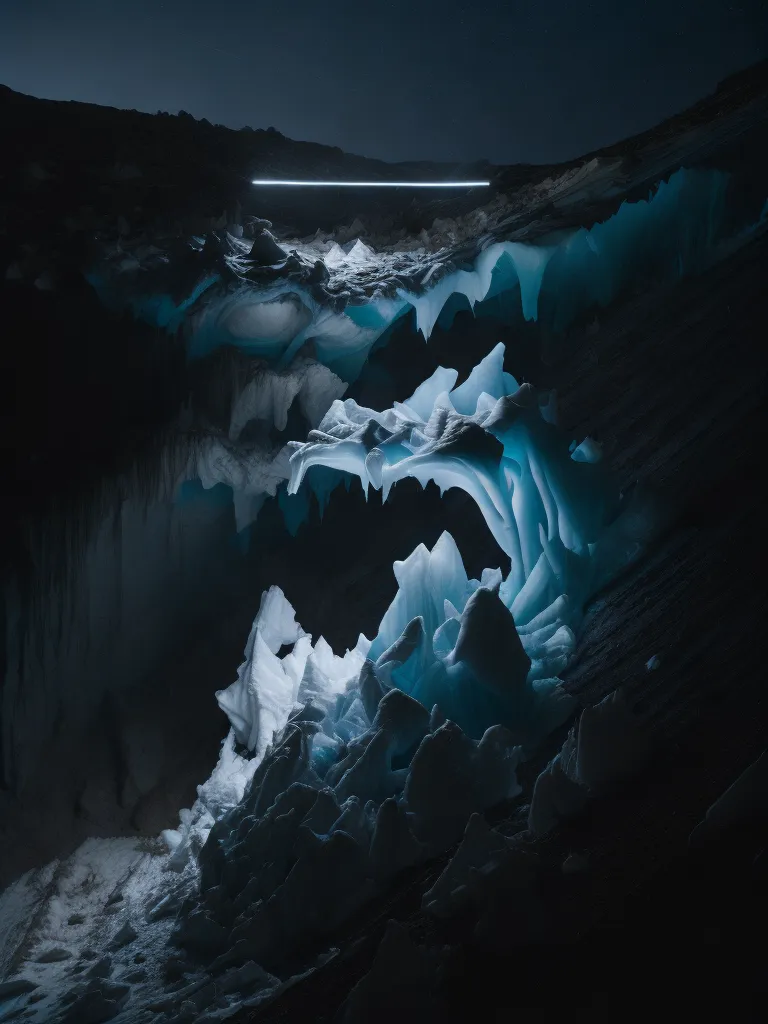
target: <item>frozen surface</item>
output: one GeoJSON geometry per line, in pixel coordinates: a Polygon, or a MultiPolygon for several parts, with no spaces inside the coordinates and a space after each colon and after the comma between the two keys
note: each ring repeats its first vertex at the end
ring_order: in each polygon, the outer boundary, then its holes
{"type": "Polygon", "coordinates": [[[424,485],[432,479],[443,491],[456,485],[473,496],[499,546],[511,557],[511,571],[505,580],[498,569],[486,569],[479,580],[468,580],[454,539],[445,533],[431,552],[422,545],[393,568],[399,589],[370,647],[371,677],[382,687],[395,686],[416,697],[427,709],[438,703],[444,713],[475,737],[499,721],[513,730],[521,744],[534,744],[568,715],[571,706],[555,679],[568,664],[585,600],[614,573],[637,556],[652,524],[624,501],[600,463],[600,450],[590,438],[574,448],[552,422],[553,396],[539,394],[529,385],[520,386],[503,368],[504,347],[500,344],[475,368],[463,384],[455,388],[456,372],[442,367],[407,400],[382,413],[363,408],[351,400],[336,401],[306,443],[292,443],[290,494],[312,486],[316,470],[359,477],[366,492],[372,487],[386,495],[398,480],[411,476],[424,485]]]}
{"type": "Polygon", "coordinates": [[[375,343],[401,317],[413,310],[417,327],[427,339],[443,311],[451,309],[457,296],[479,314],[484,304],[502,295],[513,296],[517,314],[560,332],[591,308],[605,306],[640,279],[669,279],[700,270],[716,257],[723,226],[728,175],[719,171],[680,168],[643,200],[623,203],[613,216],[588,228],[559,230],[534,241],[483,235],[481,218],[468,268],[465,244],[458,253],[449,244],[430,251],[404,240],[378,252],[359,238],[345,245],[319,239],[287,240],[274,247],[277,262],[265,268],[258,244],[226,231],[189,241],[184,259],[175,240],[169,251],[143,242],[128,254],[120,244],[88,278],[107,304],[131,307],[136,315],[171,331],[185,325],[190,357],[205,356],[221,345],[233,345],[281,367],[289,366],[307,340],[312,339],[318,359],[346,382],[355,380],[375,343]],[[201,269],[184,284],[175,280],[175,266],[194,265],[197,258],[201,269]],[[172,298],[166,287],[169,277],[185,299],[172,298]],[[213,258],[220,269],[209,270],[213,258]]]}
{"type": "Polygon", "coordinates": [[[0,1020],[11,1020],[23,1012],[25,1020],[71,1024],[99,1024],[110,1019],[126,1024],[149,1021],[182,1021],[223,1020],[241,1005],[256,1005],[279,986],[279,980],[252,963],[219,976],[214,983],[202,969],[177,957],[168,945],[173,911],[196,885],[193,874],[181,879],[168,871],[168,856],[157,843],[149,846],[134,839],[87,840],[71,857],[25,876],[0,896],[0,908],[4,924],[10,916],[24,916],[24,934],[16,937],[12,958],[2,973],[11,979],[0,986],[0,1020]],[[166,913],[154,910],[159,900],[166,901],[166,913]]]}
{"type": "MultiPolygon", "coordinates": [[[[557,679],[571,656],[584,600],[610,573],[636,556],[649,525],[623,505],[588,441],[583,461],[554,424],[554,399],[504,373],[500,345],[456,388],[456,372],[441,368],[407,400],[382,414],[336,398],[307,442],[293,444],[268,462],[227,440],[212,442],[197,458],[205,486],[226,480],[237,496],[262,489],[274,463],[299,491],[313,474],[322,494],[354,476],[386,493],[404,475],[469,491],[512,563],[507,579],[493,567],[469,580],[453,538],[443,533],[431,551],[421,545],[394,569],[399,588],[372,642],[364,637],[341,657],[303,631],[286,596],[276,586],[264,593],[235,682],[215,695],[232,723],[215,769],[175,828],[163,832],[163,848],[139,849],[131,840],[91,841],[62,866],[21,881],[3,896],[11,935],[5,960],[5,1003],[43,1021],[58,1007],[68,1024],[88,1020],[221,1021],[238,1006],[257,1004],[291,982],[281,971],[289,961],[309,970],[316,961],[304,950],[321,945],[402,872],[464,841],[426,900],[431,912],[444,915],[484,896],[482,879],[499,871],[525,904],[528,868],[477,815],[520,796],[517,767],[551,730],[571,716],[574,704],[557,679]]],[[[587,712],[560,757],[568,766],[549,788],[539,780],[532,810],[538,832],[571,813],[573,804],[634,771],[644,754],[623,704],[615,699],[587,712]]]]}

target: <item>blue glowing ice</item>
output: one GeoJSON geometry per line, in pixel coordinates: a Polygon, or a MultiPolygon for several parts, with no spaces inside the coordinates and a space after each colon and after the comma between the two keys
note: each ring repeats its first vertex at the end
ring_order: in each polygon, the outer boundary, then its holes
{"type": "Polygon", "coordinates": [[[204,277],[181,303],[161,291],[137,295],[132,275],[95,271],[88,277],[105,302],[127,305],[142,318],[174,332],[185,322],[190,359],[205,356],[220,346],[231,345],[282,368],[290,365],[304,344],[311,339],[319,361],[348,383],[357,378],[373,347],[400,318],[414,310],[417,329],[428,339],[442,313],[450,320],[461,304],[481,315],[502,297],[515,296],[514,303],[504,302],[505,317],[516,308],[525,320],[539,320],[559,332],[591,308],[608,305],[625,289],[650,278],[668,279],[703,269],[716,254],[724,222],[725,198],[730,176],[720,171],[681,168],[644,200],[623,203],[614,215],[590,228],[561,231],[533,242],[502,241],[489,244],[477,254],[471,269],[458,269],[440,276],[438,263],[421,279],[421,291],[392,285],[388,254],[378,255],[360,241],[348,254],[337,246],[324,255],[327,268],[343,277],[364,264],[390,297],[380,294],[333,309],[319,301],[304,284],[285,277],[271,284],[242,283],[239,287],[216,290],[217,274],[204,277]]]}
{"type": "MultiPolygon", "coordinates": [[[[311,702],[320,709],[323,738],[316,744],[317,758],[330,757],[370,726],[382,696],[393,690],[408,694],[428,710],[436,705],[469,736],[480,738],[490,726],[501,722],[519,745],[531,747],[572,713],[572,702],[559,685],[559,677],[569,662],[586,598],[618,569],[637,556],[650,525],[635,508],[625,515],[619,492],[600,463],[600,447],[589,438],[574,447],[552,422],[554,398],[518,382],[503,370],[504,347],[499,344],[457,388],[455,371],[441,367],[406,400],[381,413],[338,398],[306,442],[291,442],[291,479],[282,507],[287,513],[311,489],[324,501],[336,483],[358,477],[367,491],[371,486],[386,495],[397,480],[413,476],[424,485],[432,479],[443,490],[457,485],[473,496],[497,542],[510,557],[511,569],[505,580],[499,569],[485,569],[480,580],[468,578],[453,538],[445,532],[431,551],[420,544],[407,559],[393,566],[399,589],[371,643],[364,639],[340,660],[322,640],[302,653],[306,669],[300,680],[292,665],[280,669],[276,653],[254,648],[254,666],[243,674],[223,703],[242,742],[259,734],[260,686],[273,708],[276,672],[283,701],[281,716],[269,711],[269,721],[286,720],[293,703],[311,702]]],[[[297,513],[307,509],[306,496],[297,513]]]]}

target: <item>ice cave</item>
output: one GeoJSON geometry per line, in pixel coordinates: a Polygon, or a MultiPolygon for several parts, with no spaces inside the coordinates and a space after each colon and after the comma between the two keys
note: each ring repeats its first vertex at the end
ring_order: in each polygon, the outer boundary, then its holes
{"type": "Polygon", "coordinates": [[[239,132],[180,118],[38,100],[0,89],[11,146],[0,198],[0,309],[3,326],[3,377],[13,381],[4,435],[15,439],[6,464],[0,744],[0,1021],[149,1024],[466,1019],[478,991],[494,1006],[559,1014],[565,989],[578,1011],[585,972],[610,963],[588,992],[593,1005],[615,1009],[638,970],[630,941],[655,949],[653,978],[638,1004],[654,1007],[673,971],[671,951],[705,933],[740,950],[749,942],[732,908],[757,916],[766,881],[765,717],[759,637],[763,621],[761,498],[768,228],[768,80],[765,62],[722,83],[715,94],[650,131],[565,165],[490,169],[488,189],[328,190],[329,200],[253,188],[254,179],[314,177],[331,165],[342,183],[385,174],[380,165],[262,132],[239,132]],[[166,138],[203,154],[186,188],[167,188],[166,138]],[[94,149],[105,124],[143,143],[94,149]]]}

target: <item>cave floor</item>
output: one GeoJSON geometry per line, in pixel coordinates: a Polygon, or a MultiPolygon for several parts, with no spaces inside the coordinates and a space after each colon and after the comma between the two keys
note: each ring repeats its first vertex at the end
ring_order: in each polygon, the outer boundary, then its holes
{"type": "MultiPolygon", "coordinates": [[[[763,891],[750,873],[750,862],[766,837],[748,835],[697,856],[689,854],[688,836],[709,805],[766,746],[766,723],[760,635],[765,621],[764,552],[762,491],[768,238],[764,235],[706,273],[665,289],[638,295],[601,317],[599,329],[577,331],[561,344],[539,384],[558,388],[561,425],[577,438],[589,433],[603,443],[608,462],[626,487],[635,481],[652,489],[669,512],[668,527],[649,553],[593,603],[566,686],[584,704],[592,704],[618,686],[625,686],[654,721],[657,751],[646,775],[613,798],[595,803],[588,815],[535,845],[545,863],[552,865],[552,885],[546,894],[547,950],[510,937],[508,953],[490,955],[469,943],[466,928],[448,934],[419,909],[426,878],[438,875],[448,857],[411,878],[334,943],[341,952],[262,1010],[241,1013],[239,1021],[332,1020],[349,989],[368,970],[387,919],[402,920],[416,942],[453,945],[449,1004],[440,1008],[441,1019],[484,1006],[484,1020],[502,1020],[512,1008],[554,1012],[562,1005],[596,1019],[655,1005],[726,1007],[744,1020],[751,1019],[758,977],[751,929],[761,925],[763,891]],[[570,850],[587,854],[589,869],[564,881],[559,866],[570,850]],[[644,666],[656,654],[659,668],[650,673],[644,666]]],[[[494,816],[504,832],[520,829],[520,807],[494,816]]],[[[512,914],[509,935],[521,929],[512,914]]]]}

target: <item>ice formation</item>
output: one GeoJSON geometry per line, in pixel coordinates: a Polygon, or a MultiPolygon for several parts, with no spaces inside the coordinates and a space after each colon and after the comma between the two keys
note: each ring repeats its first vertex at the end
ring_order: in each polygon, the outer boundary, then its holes
{"type": "Polygon", "coordinates": [[[358,376],[372,348],[399,318],[414,310],[417,328],[427,339],[442,313],[454,310],[457,295],[479,315],[501,295],[517,295],[517,313],[527,320],[540,320],[559,332],[592,307],[609,305],[622,290],[642,279],[675,277],[704,268],[716,255],[723,228],[728,175],[720,171],[680,168],[644,200],[623,203],[613,216],[590,227],[552,231],[533,241],[488,236],[478,245],[469,270],[459,265],[465,258],[444,247],[433,253],[390,246],[378,253],[358,238],[342,247],[336,242],[298,240],[275,244],[266,256],[259,237],[250,240],[228,230],[206,238],[193,236],[182,253],[176,239],[168,250],[143,242],[127,253],[124,240],[88,278],[107,304],[130,307],[140,318],[173,331],[185,326],[190,357],[205,356],[221,345],[232,345],[280,367],[289,366],[306,342],[312,340],[318,359],[349,384],[358,376]],[[170,281],[187,296],[179,302],[168,289],[170,281]],[[176,265],[189,284],[180,284],[174,276],[176,265]],[[148,276],[157,290],[147,292],[143,282],[148,276]]]}
{"type": "Polygon", "coordinates": [[[289,411],[295,403],[308,427],[316,427],[334,400],[344,394],[347,385],[326,367],[311,358],[299,357],[288,367],[279,371],[261,362],[251,368],[249,381],[233,398],[227,436],[211,434],[199,441],[183,475],[185,479],[198,479],[204,490],[210,490],[219,484],[224,484],[231,489],[234,506],[236,528],[239,533],[254,522],[266,499],[274,496],[290,475],[289,459],[291,451],[286,444],[269,440],[272,431],[283,432],[287,428],[289,411]],[[246,429],[257,436],[249,440],[242,438],[246,429]]]}
{"type": "Polygon", "coordinates": [[[267,366],[259,367],[234,403],[231,415],[229,433],[230,440],[237,441],[247,425],[254,421],[264,422],[282,432],[287,427],[288,413],[294,400],[298,399],[299,408],[310,427],[316,428],[334,400],[341,397],[348,386],[326,367],[314,360],[305,357],[296,359],[291,367],[278,373],[267,366]]]}
{"type": "MultiPolygon", "coordinates": [[[[520,753],[511,735],[500,727],[491,728],[477,743],[450,722],[442,723],[401,691],[393,690],[382,699],[372,722],[329,763],[324,751],[329,715],[311,701],[298,706],[276,743],[246,783],[241,800],[214,821],[197,856],[200,869],[200,894],[181,908],[172,941],[195,952],[214,968],[237,966],[251,959],[269,966],[311,939],[328,933],[348,919],[399,871],[446,849],[460,836],[467,817],[519,794],[516,771],[520,753]]],[[[340,693],[339,706],[360,700],[354,693],[340,693]]],[[[352,718],[351,708],[339,721],[352,718]]]]}
{"type": "Polygon", "coordinates": [[[422,545],[393,568],[400,588],[367,652],[370,665],[364,693],[395,686],[417,698],[427,709],[435,704],[474,737],[498,721],[513,729],[520,743],[533,745],[571,712],[556,677],[567,665],[585,599],[611,575],[637,555],[650,523],[623,513],[621,497],[590,448],[590,459],[582,459],[552,423],[553,395],[538,395],[530,385],[520,386],[503,368],[504,347],[500,344],[479,364],[462,385],[454,388],[457,372],[440,367],[408,400],[382,413],[338,399],[306,443],[294,443],[289,493],[299,492],[305,477],[317,469],[359,477],[366,492],[371,486],[386,495],[397,480],[412,476],[424,485],[431,479],[443,490],[457,485],[474,497],[495,539],[512,560],[509,575],[503,580],[500,569],[486,569],[480,580],[468,580],[454,539],[444,533],[431,553],[422,545]]]}
{"type": "MultiPolygon", "coordinates": [[[[221,1020],[235,1006],[259,1002],[281,987],[280,966],[344,924],[402,871],[448,850],[465,835],[457,855],[427,896],[430,913],[451,914],[465,899],[487,905],[486,876],[500,871],[525,904],[530,867],[476,816],[519,797],[518,766],[574,709],[558,678],[570,659],[584,602],[596,586],[637,555],[653,526],[641,508],[623,501],[600,463],[599,445],[570,443],[554,424],[555,397],[519,383],[503,369],[504,347],[498,345],[458,388],[456,371],[440,368],[406,401],[380,413],[335,397],[308,440],[281,447],[270,463],[242,438],[249,423],[283,418],[286,405],[312,380],[305,416],[311,420],[343,385],[326,370],[305,362],[287,374],[273,368],[264,374],[271,386],[240,395],[231,439],[221,437],[200,447],[195,464],[206,487],[226,480],[238,500],[257,499],[288,476],[292,493],[310,488],[321,497],[353,477],[385,494],[403,476],[469,492],[512,564],[506,579],[497,567],[469,580],[453,538],[443,533],[431,551],[422,545],[394,568],[399,588],[372,641],[363,636],[342,657],[305,633],[279,587],[264,592],[235,682],[215,695],[232,724],[215,769],[176,828],[162,833],[166,852],[136,863],[128,847],[93,846],[94,870],[109,879],[124,855],[130,860],[124,879],[100,884],[97,901],[70,914],[107,952],[92,963],[61,924],[37,932],[22,982],[47,986],[41,1014],[63,993],[67,1022],[104,1012],[126,1020],[148,1006],[160,1021],[182,1008],[180,1020],[221,1020]],[[176,962],[167,945],[180,948],[186,982],[169,995],[167,975],[176,962]]],[[[636,765],[641,752],[616,702],[582,714],[574,780],[565,796],[537,782],[532,824],[568,815],[571,798],[600,789],[636,765]]],[[[50,889],[67,885],[53,873],[43,903],[68,905],[50,889]]],[[[28,897],[18,891],[17,907],[27,907],[28,897]]]]}

